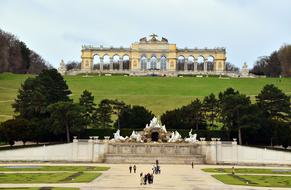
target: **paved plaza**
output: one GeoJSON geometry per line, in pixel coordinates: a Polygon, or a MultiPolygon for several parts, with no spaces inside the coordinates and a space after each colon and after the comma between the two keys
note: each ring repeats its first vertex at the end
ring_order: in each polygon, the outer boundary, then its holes
{"type": "MultiPolygon", "coordinates": [[[[152,165],[137,165],[137,173],[129,173],[129,165],[123,164],[115,164],[109,165],[97,164],[99,165],[112,167],[108,171],[104,171],[102,175],[98,178],[89,183],[77,183],[35,184],[0,184],[0,188],[5,187],[43,187],[47,186],[52,187],[78,187],[82,190],[96,190],[103,189],[107,190],[112,189],[112,190],[117,189],[119,190],[124,189],[146,189],[169,190],[173,189],[190,190],[220,190],[227,189],[225,190],[254,189],[287,189],[285,188],[264,188],[258,187],[236,186],[226,185],[219,181],[211,177],[211,174],[203,172],[199,169],[209,167],[216,167],[212,165],[196,165],[193,170],[190,165],[161,165],[161,174],[154,176],[154,183],[150,185],[140,185],[140,180],[139,176],[140,172],[146,173],[147,172],[151,172],[152,165]]],[[[78,165],[76,164],[66,164],[69,165],[78,165]]],[[[49,163],[44,165],[50,165],[49,163]]]]}

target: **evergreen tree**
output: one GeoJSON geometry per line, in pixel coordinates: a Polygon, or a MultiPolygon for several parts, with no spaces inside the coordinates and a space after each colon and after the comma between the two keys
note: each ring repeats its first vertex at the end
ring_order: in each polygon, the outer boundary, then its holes
{"type": "Polygon", "coordinates": [[[82,108],[80,105],[67,101],[59,101],[59,102],[52,104],[48,106],[48,110],[50,114],[51,130],[53,130],[53,132],[57,134],[62,133],[60,134],[65,133],[67,142],[68,142],[72,141],[70,137],[72,132],[74,132],[81,131],[87,124],[87,120],[83,118],[82,114],[82,108]]]}
{"type": "Polygon", "coordinates": [[[224,92],[219,94],[220,100],[219,98],[220,108],[220,119],[223,124],[224,129],[228,132],[228,136],[230,137],[230,131],[235,130],[238,132],[239,144],[242,144],[242,128],[253,127],[257,125],[257,124],[254,119],[256,118],[256,114],[258,114],[259,113],[255,106],[251,105],[251,103],[250,98],[245,95],[241,94],[233,89],[229,88],[224,92]]]}
{"type": "Polygon", "coordinates": [[[95,109],[96,104],[94,102],[94,97],[91,92],[90,92],[86,90],[84,90],[80,98],[79,99],[79,103],[84,109],[83,115],[86,120],[88,120],[88,124],[89,123],[91,124],[93,121],[93,116],[92,116],[96,108],[95,109]]]}
{"type": "Polygon", "coordinates": [[[134,106],[128,106],[121,110],[120,114],[120,118],[119,120],[120,124],[120,128],[126,128],[139,129],[144,128],[149,121],[154,117],[154,115],[153,113],[142,106],[138,106],[136,105],[134,106]]]}
{"type": "Polygon", "coordinates": [[[106,128],[111,127],[112,120],[111,119],[112,112],[112,108],[110,104],[112,102],[106,98],[99,103],[98,107],[94,113],[93,116],[94,122],[94,126],[100,128],[106,128]]]}
{"type": "Polygon", "coordinates": [[[205,97],[203,101],[203,108],[205,112],[205,115],[208,120],[210,120],[211,124],[211,126],[212,128],[214,124],[214,120],[215,121],[219,110],[217,109],[219,109],[219,105],[218,101],[213,93],[209,94],[211,95],[205,97]]]}
{"type": "Polygon", "coordinates": [[[282,126],[286,126],[290,125],[291,112],[290,107],[290,96],[288,96],[279,89],[272,84],[268,84],[270,85],[265,85],[260,93],[256,98],[257,104],[260,109],[263,113],[263,117],[264,121],[261,126],[264,126],[265,130],[269,130],[271,134],[270,134],[269,138],[271,138],[271,146],[273,143],[273,138],[279,139],[278,138],[278,131],[282,126]]]}

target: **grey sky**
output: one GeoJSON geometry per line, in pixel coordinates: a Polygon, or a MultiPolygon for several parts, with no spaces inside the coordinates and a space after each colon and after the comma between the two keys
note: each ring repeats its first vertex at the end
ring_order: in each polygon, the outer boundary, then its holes
{"type": "Polygon", "coordinates": [[[54,66],[57,67],[61,59],[67,60],[80,60],[80,51],[83,44],[112,46],[128,46],[142,37],[154,33],[167,38],[170,43],[176,43],[178,47],[197,47],[201,48],[226,47],[228,61],[240,67],[245,60],[251,67],[258,56],[270,54],[274,50],[278,49],[282,44],[291,42],[291,0],[285,0],[160,0],[55,0],[0,0],[0,28],[14,34],[27,44],[30,48],[36,51],[54,66]]]}

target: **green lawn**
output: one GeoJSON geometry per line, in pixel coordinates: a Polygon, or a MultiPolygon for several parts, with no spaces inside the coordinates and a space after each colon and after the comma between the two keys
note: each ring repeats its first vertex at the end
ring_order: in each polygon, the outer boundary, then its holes
{"type": "MultiPolygon", "coordinates": [[[[222,79],[211,77],[206,78],[184,77],[144,77],[104,76],[100,77],[95,75],[89,77],[75,76],[66,76],[65,79],[73,93],[71,97],[75,100],[78,100],[81,93],[86,89],[92,92],[95,97],[95,101],[98,102],[102,99],[106,98],[123,100],[127,103],[132,104],[142,105],[153,111],[156,115],[160,115],[167,110],[179,107],[188,103],[196,97],[201,98],[213,92],[213,93],[217,94],[229,87],[232,87],[252,97],[253,100],[265,84],[273,84],[277,86],[285,92],[291,95],[291,78],[284,78],[280,79],[276,78],[239,79],[222,79]]],[[[21,84],[29,75],[21,75],[5,73],[0,75],[0,121],[10,118],[13,113],[11,106],[11,104],[15,98],[18,90],[21,84]]]]}
{"type": "MultiPolygon", "coordinates": [[[[255,168],[235,168],[235,173],[250,174],[290,174],[291,176],[291,169],[273,169],[255,168]]],[[[230,168],[206,168],[202,169],[204,172],[217,173],[231,173],[232,171],[232,169],[230,168]]]]}
{"type": "Polygon", "coordinates": [[[36,166],[38,165],[32,166],[20,166],[10,165],[12,166],[6,165],[8,166],[0,166],[0,171],[105,171],[109,169],[109,167],[91,166],[36,166]]]}
{"type": "Polygon", "coordinates": [[[213,177],[226,184],[235,185],[245,185],[252,186],[271,187],[291,187],[291,176],[270,176],[250,175],[234,175],[226,174],[228,175],[222,174],[216,174],[218,175],[213,175],[213,177]]]}
{"type": "Polygon", "coordinates": [[[68,173],[65,172],[61,173],[4,173],[0,174],[0,183],[51,183],[69,183],[86,182],[90,182],[102,174],[98,173],[85,173],[81,172],[73,173],[68,173]]]}

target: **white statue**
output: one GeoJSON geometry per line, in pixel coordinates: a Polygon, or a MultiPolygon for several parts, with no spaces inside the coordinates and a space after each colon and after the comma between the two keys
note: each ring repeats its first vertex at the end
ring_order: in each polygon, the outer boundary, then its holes
{"type": "Polygon", "coordinates": [[[197,142],[197,138],[196,140],[197,137],[197,134],[195,133],[196,134],[192,134],[192,128],[189,133],[189,138],[185,138],[185,142],[193,143],[197,142]]]}
{"type": "Polygon", "coordinates": [[[135,140],[137,142],[142,142],[142,137],[137,131],[136,133],[133,129],[133,131],[130,137],[128,137],[132,140],[135,140]]]}
{"type": "Polygon", "coordinates": [[[118,129],[114,134],[113,132],[114,136],[114,139],[111,140],[118,141],[124,141],[128,138],[126,137],[122,137],[120,134],[120,130],[118,129]]]}
{"type": "Polygon", "coordinates": [[[146,124],[146,128],[161,128],[166,134],[167,131],[165,125],[162,125],[161,127],[161,125],[156,117],[154,117],[150,122],[150,124],[146,124]]]}
{"type": "Polygon", "coordinates": [[[181,141],[182,137],[181,139],[181,136],[178,131],[174,131],[176,132],[172,132],[171,137],[168,141],[169,142],[176,142],[181,141]]]}

